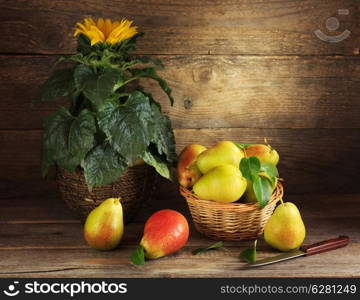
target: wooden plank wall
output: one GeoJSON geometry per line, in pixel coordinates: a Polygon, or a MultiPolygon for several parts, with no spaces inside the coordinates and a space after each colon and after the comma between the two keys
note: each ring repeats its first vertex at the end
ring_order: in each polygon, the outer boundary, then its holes
{"type": "Polygon", "coordinates": [[[76,45],[71,33],[74,24],[84,16],[119,18],[124,17],[132,19],[146,34],[138,43],[138,53],[153,55],[161,58],[166,67],[161,73],[169,82],[174,91],[175,105],[170,107],[161,91],[152,82],[145,84],[160,101],[173,121],[179,150],[188,143],[196,142],[210,145],[217,140],[231,139],[243,142],[261,142],[265,136],[281,154],[280,172],[286,180],[287,193],[358,193],[358,171],[360,167],[360,106],[359,23],[360,1],[354,0],[198,0],[113,0],[109,1],[85,0],[72,1],[30,0],[2,0],[0,4],[0,96],[0,179],[3,184],[40,179],[39,164],[39,151],[42,122],[48,114],[66,101],[44,104],[30,110],[29,104],[39,86],[51,72],[51,63],[61,54],[73,53],[76,45]],[[346,29],[351,31],[350,37],[341,43],[325,43],[314,36],[316,28],[335,36],[346,29]],[[331,16],[339,18],[341,26],[335,33],[329,33],[325,27],[325,20],[331,16]],[[337,16],[337,9],[349,9],[350,16],[337,16]]]}

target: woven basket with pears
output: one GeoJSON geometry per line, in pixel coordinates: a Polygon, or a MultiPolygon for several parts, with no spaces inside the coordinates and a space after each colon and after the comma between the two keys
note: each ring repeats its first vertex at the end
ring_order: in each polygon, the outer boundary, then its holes
{"type": "Polygon", "coordinates": [[[240,144],[228,141],[217,142],[214,147],[207,149],[200,145],[193,144],[188,146],[181,152],[177,170],[180,186],[180,193],[186,199],[196,230],[208,237],[217,240],[240,240],[255,239],[263,233],[264,226],[274,210],[278,201],[283,197],[283,189],[276,166],[279,159],[278,153],[268,145],[256,144],[240,144]]]}

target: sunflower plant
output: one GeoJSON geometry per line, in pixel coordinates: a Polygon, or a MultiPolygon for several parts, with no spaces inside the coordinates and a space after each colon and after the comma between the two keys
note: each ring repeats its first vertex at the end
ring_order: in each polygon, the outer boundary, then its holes
{"type": "Polygon", "coordinates": [[[67,97],[69,106],[60,108],[45,121],[42,148],[42,173],[45,177],[50,167],[56,165],[72,172],[83,169],[88,188],[109,184],[118,179],[126,169],[140,161],[154,167],[159,174],[170,179],[169,167],[176,161],[175,142],[170,120],[162,111],[159,103],[137,83],[137,79],[148,78],[157,81],[162,90],[166,93],[172,106],[173,100],[168,83],[157,74],[157,69],[162,67],[161,62],[146,56],[135,56],[130,53],[136,48],[136,39],[141,35],[131,21],[125,20],[113,22],[109,20],[86,18],[83,23],[77,23],[74,34],[77,38],[77,52],[72,55],[60,57],[57,63],[66,63],[65,67],[55,70],[40,88],[33,102],[43,102],[55,100],[61,97],[67,97]]]}

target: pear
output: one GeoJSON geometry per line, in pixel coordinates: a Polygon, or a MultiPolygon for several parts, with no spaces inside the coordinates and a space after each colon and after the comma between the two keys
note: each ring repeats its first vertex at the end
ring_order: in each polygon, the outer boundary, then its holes
{"type": "Polygon", "coordinates": [[[269,219],[264,229],[264,238],[267,243],[274,248],[283,251],[288,251],[296,249],[300,247],[305,238],[306,230],[299,211],[295,204],[289,202],[285,202],[280,204],[276,209],[273,214],[269,219]]]}
{"type": "Polygon", "coordinates": [[[145,257],[152,259],[156,259],[175,252],[182,248],[187,242],[189,235],[189,226],[185,217],[180,213],[174,210],[168,209],[163,209],[155,213],[145,222],[144,233],[142,238],[140,244],[145,250],[145,257]]]}
{"type": "Polygon", "coordinates": [[[123,235],[124,230],[123,217],[123,211],[122,206],[120,202],[120,198],[109,198],[101,203],[100,205],[91,211],[86,220],[84,227],[84,237],[88,244],[93,248],[100,250],[111,250],[117,247],[121,240],[123,235]]]}
{"type": "Polygon", "coordinates": [[[218,202],[227,203],[233,202],[239,199],[245,192],[247,183],[245,178],[242,175],[239,168],[229,164],[225,164],[211,169],[194,184],[193,189],[194,193],[202,199],[213,200],[218,202]]]}
{"type": "Polygon", "coordinates": [[[183,149],[179,156],[179,160],[177,166],[177,175],[179,183],[183,186],[187,188],[192,187],[193,185],[202,175],[195,162],[199,154],[206,150],[204,146],[197,144],[190,144],[183,149]]]}
{"type": "Polygon", "coordinates": [[[206,174],[210,170],[215,167],[226,164],[231,164],[238,168],[241,160],[244,156],[244,152],[236,146],[233,142],[229,141],[220,141],[213,147],[201,153],[196,160],[196,164],[198,168],[202,174],[206,174]]]}
{"type": "Polygon", "coordinates": [[[279,155],[277,151],[269,146],[270,145],[258,144],[254,144],[246,147],[244,151],[247,157],[255,156],[259,159],[261,163],[271,163],[275,165],[275,166],[278,164],[279,160],[279,155]]]}
{"type": "Polygon", "coordinates": [[[253,189],[253,182],[247,179],[246,178],[247,182],[247,187],[244,196],[244,201],[247,203],[256,203],[257,201],[257,199],[253,189]]]}

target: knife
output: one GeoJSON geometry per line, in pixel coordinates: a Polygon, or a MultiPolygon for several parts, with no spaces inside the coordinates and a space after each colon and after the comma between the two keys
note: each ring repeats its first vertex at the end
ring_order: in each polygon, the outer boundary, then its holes
{"type": "Polygon", "coordinates": [[[246,266],[251,267],[258,267],[279,262],[299,257],[304,256],[308,256],[313,255],[343,247],[349,244],[349,236],[339,236],[339,237],[331,239],[316,243],[311,245],[303,246],[298,250],[293,251],[259,260],[253,263],[250,263],[246,266]]]}

